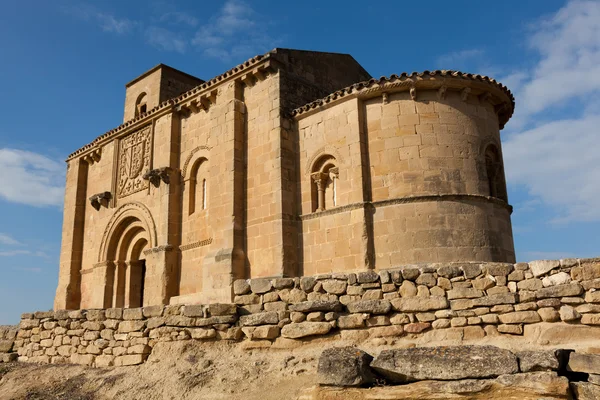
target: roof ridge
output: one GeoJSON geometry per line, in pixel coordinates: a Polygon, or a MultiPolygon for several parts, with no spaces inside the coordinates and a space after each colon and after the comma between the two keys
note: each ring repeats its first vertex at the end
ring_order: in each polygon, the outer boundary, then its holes
{"type": "Polygon", "coordinates": [[[422,72],[412,72],[410,73],[404,72],[399,75],[393,74],[388,77],[382,75],[379,79],[375,78],[355,83],[351,85],[333,92],[323,98],[317,99],[295,109],[290,112],[291,116],[297,116],[317,107],[330,103],[335,100],[349,95],[360,90],[374,86],[396,81],[396,80],[405,81],[411,78],[429,76],[433,77],[438,76],[450,76],[456,78],[461,78],[485,82],[494,85],[505,93],[511,102],[511,108],[510,115],[508,115],[507,120],[511,117],[515,106],[515,101],[512,92],[504,85],[493,78],[484,75],[467,73],[455,70],[436,70],[432,71],[426,70],[422,72]]]}

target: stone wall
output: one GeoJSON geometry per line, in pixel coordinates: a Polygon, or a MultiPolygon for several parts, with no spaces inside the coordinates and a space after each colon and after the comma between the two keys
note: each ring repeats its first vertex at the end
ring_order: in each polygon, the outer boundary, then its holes
{"type": "Polygon", "coordinates": [[[38,312],[24,315],[13,347],[22,361],[61,363],[69,362],[100,366],[140,364],[145,360],[158,341],[191,340],[270,341],[296,339],[321,335],[340,335],[341,339],[356,337],[394,337],[438,334],[448,338],[472,339],[501,335],[522,335],[525,326],[543,322],[561,322],[579,325],[600,325],[600,263],[600,259],[567,259],[558,261],[536,261],[528,263],[460,263],[408,265],[397,269],[320,275],[312,277],[240,280],[234,282],[235,304],[149,306],[143,308],[38,312]]]}
{"type": "Polygon", "coordinates": [[[18,326],[0,326],[0,362],[8,362],[13,361],[17,359],[17,354],[13,351],[14,343],[18,330],[18,326]]]}

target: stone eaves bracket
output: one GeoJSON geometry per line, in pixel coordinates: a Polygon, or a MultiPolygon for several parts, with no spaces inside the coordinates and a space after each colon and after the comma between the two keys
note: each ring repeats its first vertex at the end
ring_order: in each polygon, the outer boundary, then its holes
{"type": "Polygon", "coordinates": [[[94,209],[99,210],[101,206],[109,207],[108,206],[110,201],[112,197],[111,192],[106,191],[96,194],[95,194],[89,198],[89,200],[91,204],[94,209]]]}
{"type": "Polygon", "coordinates": [[[170,184],[170,175],[173,171],[173,169],[169,167],[164,167],[160,168],[151,170],[144,174],[143,179],[147,180],[151,183],[157,188],[162,180],[165,184],[170,184]]]}

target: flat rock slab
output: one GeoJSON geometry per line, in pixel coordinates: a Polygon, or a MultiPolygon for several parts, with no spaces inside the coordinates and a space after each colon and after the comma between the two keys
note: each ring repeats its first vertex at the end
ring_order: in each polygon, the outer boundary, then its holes
{"type": "Polygon", "coordinates": [[[543,400],[569,399],[569,383],[566,377],[559,377],[553,372],[536,372],[501,376],[496,379],[445,381],[426,381],[394,386],[385,386],[369,388],[337,388],[323,386],[309,389],[299,398],[303,400],[373,400],[377,399],[396,400],[445,400],[449,399],[454,400],[509,400],[513,399],[524,400],[543,400]]]}
{"type": "Polygon", "coordinates": [[[475,378],[488,378],[506,374],[514,374],[519,371],[517,357],[510,351],[491,346],[443,346],[439,347],[385,350],[371,363],[371,367],[377,372],[391,381],[401,383],[423,380],[455,380],[475,378]]]}
{"type": "Polygon", "coordinates": [[[517,353],[517,355],[521,372],[546,371],[551,371],[558,370],[559,366],[559,362],[554,351],[523,351],[517,353]]]}
{"type": "Polygon", "coordinates": [[[318,364],[318,380],[320,385],[343,386],[361,386],[373,382],[374,376],[369,365],[373,357],[361,350],[353,347],[336,348],[326,349],[320,356],[318,364]]]}
{"type": "Polygon", "coordinates": [[[600,387],[592,383],[584,382],[572,382],[571,387],[572,391],[575,396],[574,398],[578,400],[595,400],[600,399],[600,387]]]}
{"type": "Polygon", "coordinates": [[[586,354],[582,354],[574,352],[569,354],[569,360],[567,368],[570,371],[587,373],[596,374],[600,374],[600,355],[586,354]]]}

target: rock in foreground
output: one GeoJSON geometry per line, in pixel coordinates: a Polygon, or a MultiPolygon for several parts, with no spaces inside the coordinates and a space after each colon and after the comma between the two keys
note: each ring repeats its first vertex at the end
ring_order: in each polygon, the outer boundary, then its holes
{"type": "Polygon", "coordinates": [[[370,364],[372,368],[391,381],[401,383],[423,380],[451,380],[489,378],[505,374],[514,374],[519,371],[517,357],[510,351],[491,346],[455,346],[449,347],[440,347],[385,350],[370,364]]]}
{"type": "Polygon", "coordinates": [[[323,385],[342,386],[361,386],[373,382],[374,378],[369,365],[373,357],[363,351],[353,347],[343,347],[339,348],[333,348],[325,350],[320,357],[318,365],[318,374],[319,384],[323,385]]]}

